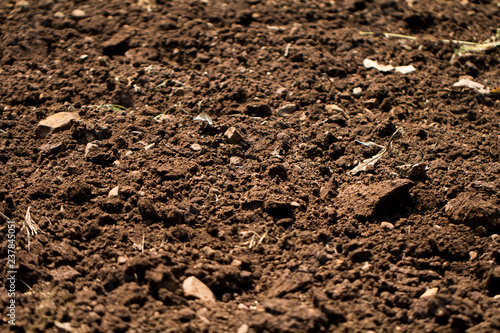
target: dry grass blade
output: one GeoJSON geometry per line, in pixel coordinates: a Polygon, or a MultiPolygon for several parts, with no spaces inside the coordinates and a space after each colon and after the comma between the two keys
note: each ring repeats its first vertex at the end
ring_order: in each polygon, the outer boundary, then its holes
{"type": "Polygon", "coordinates": [[[239,247],[247,247],[250,249],[254,249],[264,244],[265,240],[269,238],[269,237],[273,238],[275,237],[269,236],[267,229],[261,237],[256,231],[250,230],[241,232],[240,233],[241,236],[244,237],[248,235],[252,235],[250,240],[243,243],[242,246],[236,246],[239,247]]]}
{"type": "Polygon", "coordinates": [[[391,136],[389,139],[388,143],[383,147],[381,151],[377,154],[368,159],[364,160],[360,163],[353,169],[348,172],[350,175],[354,175],[362,171],[366,170],[368,166],[372,166],[376,164],[384,155],[392,150],[392,143],[393,139],[398,132],[403,132],[403,128],[398,128],[391,136]]]}
{"type": "Polygon", "coordinates": [[[28,207],[25,217],[25,221],[23,225],[26,229],[27,233],[28,247],[28,252],[30,252],[31,238],[31,237],[37,235],[39,232],[43,232],[40,228],[32,218],[30,211],[30,207],[28,207]]]}

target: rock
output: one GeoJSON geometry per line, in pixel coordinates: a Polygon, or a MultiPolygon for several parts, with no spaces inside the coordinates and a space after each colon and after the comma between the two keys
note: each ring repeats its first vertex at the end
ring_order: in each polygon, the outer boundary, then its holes
{"type": "Polygon", "coordinates": [[[459,194],[456,198],[449,201],[444,208],[445,213],[451,222],[459,224],[463,224],[475,229],[475,228],[484,227],[488,233],[500,233],[500,207],[494,203],[484,200],[479,196],[472,193],[465,192],[459,194]]]}
{"type": "Polygon", "coordinates": [[[406,206],[409,201],[409,195],[408,190],[415,184],[411,181],[406,179],[395,179],[375,183],[368,185],[357,183],[349,185],[341,189],[336,202],[339,208],[338,212],[344,215],[353,215],[357,218],[362,220],[384,215],[390,215],[396,213],[406,206]]]}
{"type": "Polygon", "coordinates": [[[231,127],[225,132],[224,136],[226,137],[228,143],[232,144],[236,144],[243,140],[243,137],[239,131],[236,127],[231,127]]]}
{"type": "Polygon", "coordinates": [[[281,87],[276,90],[276,95],[281,98],[286,98],[288,96],[289,92],[286,88],[282,87],[281,87]]]}
{"type": "Polygon", "coordinates": [[[71,17],[77,19],[85,18],[86,16],[86,12],[80,9],[76,9],[71,12],[71,17]]]}
{"type": "Polygon", "coordinates": [[[230,159],[230,165],[240,165],[242,163],[243,159],[241,157],[237,156],[232,156],[230,159]]]}
{"type": "Polygon", "coordinates": [[[242,324],[238,329],[237,333],[248,333],[249,331],[249,326],[246,324],[242,324]]]}
{"type": "Polygon", "coordinates": [[[201,145],[200,145],[196,143],[195,143],[190,146],[191,150],[196,151],[201,151],[202,149],[201,145]]]}
{"type": "Polygon", "coordinates": [[[118,197],[120,194],[120,190],[121,190],[120,186],[117,186],[115,187],[109,191],[108,196],[108,197],[112,198],[114,197],[118,197]]]}
{"type": "Polygon", "coordinates": [[[381,228],[389,230],[392,230],[396,227],[391,223],[387,222],[383,221],[385,222],[381,222],[380,227],[381,225],[381,228]]]}
{"type": "Polygon", "coordinates": [[[63,12],[59,11],[57,11],[54,15],[55,18],[59,19],[63,19],[65,16],[65,14],[63,12]]]}
{"type": "Polygon", "coordinates": [[[215,297],[211,290],[201,281],[194,276],[190,276],[184,280],[182,286],[185,296],[189,296],[197,298],[207,304],[212,305],[216,303],[215,297]]]}
{"type": "Polygon", "coordinates": [[[339,113],[339,112],[343,114],[344,112],[344,110],[337,105],[333,104],[327,104],[329,105],[325,105],[325,109],[328,113],[335,114],[339,113]]]}
{"type": "Polygon", "coordinates": [[[436,288],[431,288],[426,290],[420,297],[421,298],[431,297],[436,295],[439,289],[440,288],[434,287],[436,288]]]}
{"type": "Polygon", "coordinates": [[[99,146],[96,144],[88,142],[85,149],[85,158],[92,152],[94,152],[98,150],[99,146]]]}
{"type": "Polygon", "coordinates": [[[105,56],[99,56],[97,60],[98,60],[99,65],[102,66],[107,67],[109,64],[109,57],[105,56]]]}
{"type": "Polygon", "coordinates": [[[19,12],[25,12],[29,10],[30,8],[30,4],[28,1],[24,0],[20,0],[15,3],[15,10],[19,12]]]}
{"type": "Polygon", "coordinates": [[[363,92],[361,87],[357,87],[352,90],[352,96],[355,97],[360,97],[362,95],[362,91],[363,92]]]}
{"type": "Polygon", "coordinates": [[[35,134],[38,139],[43,139],[49,134],[55,132],[66,130],[72,127],[74,121],[80,120],[80,118],[77,112],[59,112],[48,117],[40,121],[35,131],[35,134]]]}
{"type": "Polygon", "coordinates": [[[277,115],[282,116],[289,116],[294,113],[297,109],[297,108],[296,104],[286,104],[278,109],[277,111],[277,115]]]}

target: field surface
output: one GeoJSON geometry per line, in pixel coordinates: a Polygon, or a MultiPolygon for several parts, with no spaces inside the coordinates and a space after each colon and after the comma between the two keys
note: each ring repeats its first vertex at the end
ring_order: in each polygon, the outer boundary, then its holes
{"type": "Polygon", "coordinates": [[[275,332],[500,332],[500,36],[499,32],[500,3],[496,0],[396,0],[234,1],[214,0],[4,1],[0,3],[0,273],[1,332],[275,332]],[[15,325],[9,324],[9,305],[15,300],[15,325]],[[15,238],[7,237],[15,224],[15,238]],[[16,280],[7,280],[14,268],[16,280]],[[8,296],[13,285],[16,297],[8,296]]]}

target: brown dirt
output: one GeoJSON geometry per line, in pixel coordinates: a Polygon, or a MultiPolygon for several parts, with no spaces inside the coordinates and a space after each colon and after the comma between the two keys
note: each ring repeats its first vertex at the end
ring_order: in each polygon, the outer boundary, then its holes
{"type": "MultiPolygon", "coordinates": [[[[0,2],[0,55],[0,211],[17,223],[16,326],[9,325],[4,310],[0,331],[26,332],[500,332],[500,197],[498,193],[500,173],[500,102],[499,97],[452,85],[465,75],[491,89],[500,86],[499,48],[450,61],[457,46],[440,40],[484,41],[495,35],[500,11],[498,1],[391,0],[285,1],[262,0],[230,1],[41,0],[0,2]],[[34,132],[40,120],[60,111],[78,112],[81,119],[70,128],[38,139],[34,132]],[[185,296],[181,284],[188,276],[195,276],[213,290],[216,304],[185,296]],[[394,135],[391,151],[365,171],[349,175],[357,163],[380,152],[378,146],[366,147],[357,141],[386,145],[398,127],[405,131],[394,135]],[[404,74],[364,68],[364,58],[395,66],[414,65],[416,72],[404,74]],[[27,208],[43,232],[31,237],[30,251],[23,221],[27,208]],[[382,31],[417,36],[418,41],[383,37],[382,31]],[[193,119],[202,112],[212,116],[213,125],[193,119]],[[430,288],[439,288],[436,295],[420,298],[430,288]],[[124,105],[124,111],[102,106],[109,104],[124,105]],[[116,185],[120,187],[117,197],[107,196],[116,185]],[[416,168],[404,170],[398,166],[419,164],[416,168]],[[360,35],[358,31],[374,31],[376,35],[360,35]],[[235,135],[225,132],[235,126],[235,135]],[[84,10],[82,18],[73,10],[84,10]]],[[[7,222],[1,217],[2,276],[7,273],[7,222]]],[[[5,310],[10,298],[2,290],[0,303],[5,310]]]]}

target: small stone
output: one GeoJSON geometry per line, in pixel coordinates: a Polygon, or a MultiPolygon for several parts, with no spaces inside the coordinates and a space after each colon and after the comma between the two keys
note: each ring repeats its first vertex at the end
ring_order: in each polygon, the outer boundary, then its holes
{"type": "Polygon", "coordinates": [[[215,297],[211,290],[201,281],[194,276],[190,276],[184,280],[182,285],[183,289],[185,295],[197,298],[201,300],[207,304],[212,304],[212,305],[216,303],[215,297]]]}
{"type": "Polygon", "coordinates": [[[224,136],[226,137],[228,143],[232,144],[236,144],[243,140],[243,137],[239,131],[236,127],[231,127],[225,132],[224,136]]]}
{"type": "Polygon", "coordinates": [[[35,134],[38,139],[43,139],[49,134],[53,132],[62,131],[68,129],[72,127],[73,122],[80,119],[78,113],[74,112],[59,112],[48,117],[40,121],[35,131],[35,134]]]}
{"type": "Polygon", "coordinates": [[[120,194],[120,188],[121,190],[120,186],[117,186],[115,187],[109,191],[108,196],[108,197],[112,198],[113,197],[118,197],[120,194]]]}
{"type": "Polygon", "coordinates": [[[277,114],[280,116],[288,116],[294,113],[297,109],[297,108],[296,104],[287,104],[281,107],[277,110],[277,114]]]}
{"type": "Polygon", "coordinates": [[[289,92],[286,88],[282,87],[281,87],[276,90],[276,95],[281,98],[284,98],[288,96],[289,92]]]}
{"type": "Polygon", "coordinates": [[[124,264],[128,261],[128,257],[126,255],[122,255],[117,258],[117,263],[120,265],[124,264]]]}
{"type": "Polygon", "coordinates": [[[76,9],[72,11],[71,16],[74,18],[78,19],[85,18],[86,16],[86,15],[85,11],[84,11],[80,9],[76,9]]]}
{"type": "Polygon", "coordinates": [[[242,158],[238,156],[234,156],[230,158],[230,165],[240,165],[242,161],[242,158]]]}
{"type": "Polygon", "coordinates": [[[337,105],[333,104],[330,104],[325,106],[325,110],[329,113],[344,113],[344,110],[337,105]]]}
{"type": "Polygon", "coordinates": [[[352,90],[352,96],[355,97],[360,97],[362,95],[362,91],[363,92],[361,87],[357,87],[352,90]]]}
{"type": "Polygon", "coordinates": [[[364,104],[366,107],[371,108],[375,108],[379,106],[379,102],[377,98],[372,98],[370,99],[365,101],[364,104]]]}
{"type": "Polygon", "coordinates": [[[478,254],[476,251],[470,251],[469,254],[470,260],[475,260],[477,258],[478,254]]]}
{"type": "Polygon", "coordinates": [[[92,143],[88,142],[85,149],[85,158],[92,152],[97,150],[99,146],[96,144],[92,143]]]}
{"type": "Polygon", "coordinates": [[[30,9],[30,5],[28,1],[24,0],[19,0],[21,1],[17,1],[15,5],[15,9],[20,12],[25,12],[29,10],[30,9]]]}
{"type": "Polygon", "coordinates": [[[381,225],[381,228],[389,230],[392,230],[396,227],[391,223],[387,222],[383,221],[385,222],[381,222],[380,227],[381,225]]]}
{"type": "Polygon", "coordinates": [[[104,66],[108,66],[109,62],[109,57],[105,56],[100,56],[99,58],[98,56],[98,61],[99,65],[104,66]]]}
{"type": "Polygon", "coordinates": [[[200,145],[196,143],[194,144],[193,144],[190,146],[191,150],[196,151],[201,151],[202,149],[201,145],[200,145]]]}
{"type": "Polygon", "coordinates": [[[55,13],[54,16],[55,18],[62,19],[66,16],[65,15],[63,12],[59,11],[55,13]]]}
{"type": "Polygon", "coordinates": [[[238,333],[248,333],[249,331],[249,326],[246,324],[242,324],[239,328],[237,332],[238,333]]]}
{"type": "Polygon", "coordinates": [[[81,55],[79,59],[82,61],[86,60],[89,56],[86,54],[82,54],[84,55],[81,55]]]}
{"type": "Polygon", "coordinates": [[[436,288],[431,288],[426,290],[420,297],[421,298],[431,297],[436,295],[439,289],[440,288],[434,287],[436,288]]]}

